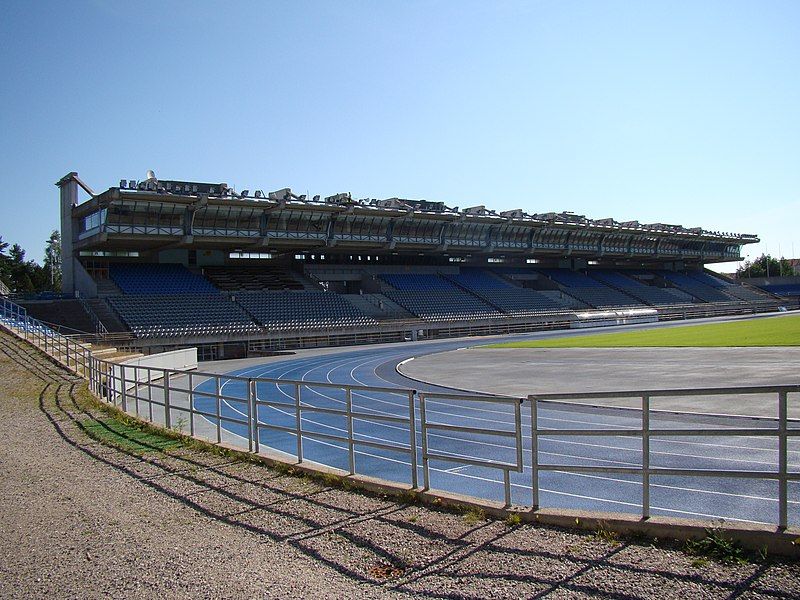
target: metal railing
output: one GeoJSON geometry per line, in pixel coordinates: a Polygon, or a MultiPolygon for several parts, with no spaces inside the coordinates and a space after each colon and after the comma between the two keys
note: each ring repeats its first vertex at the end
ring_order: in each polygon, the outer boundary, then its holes
{"type": "Polygon", "coordinates": [[[267,447],[290,461],[317,463],[333,467],[351,475],[360,474],[407,484],[417,490],[421,472],[424,491],[432,489],[431,462],[451,463],[502,472],[503,504],[512,505],[511,473],[523,473],[527,464],[532,474],[527,487],[534,511],[540,508],[541,472],[632,475],[641,480],[641,517],[647,519],[651,512],[650,491],[652,478],[662,476],[772,480],[777,481],[778,525],[782,530],[788,526],[789,483],[800,481],[800,472],[789,470],[789,440],[800,436],[800,421],[788,418],[788,395],[800,392],[800,385],[531,395],[526,398],[430,393],[405,389],[225,375],[116,363],[94,357],[89,347],[56,332],[26,314],[24,308],[3,299],[0,326],[42,350],[71,371],[87,379],[92,392],[100,398],[141,419],[215,443],[226,443],[257,454],[267,447]],[[715,396],[737,394],[748,395],[774,393],[778,405],[773,426],[706,429],[653,427],[651,399],[670,396],[715,396]],[[693,437],[741,436],[777,439],[777,466],[769,470],[703,469],[677,468],[651,465],[651,440],[661,438],[693,437]],[[640,409],[639,427],[621,428],[550,428],[541,426],[539,416],[542,403],[634,397],[640,409]],[[540,438],[574,438],[583,436],[636,437],[641,439],[640,465],[608,466],[543,462],[540,438]],[[404,455],[406,477],[359,467],[356,455],[387,460],[384,455],[372,455],[358,448],[404,455]],[[512,443],[486,445],[504,448],[507,459],[465,453],[476,436],[512,443]],[[356,430],[356,424],[382,424],[395,430],[396,439],[387,439],[356,430]],[[467,425],[460,417],[473,406],[494,416],[477,420],[486,426],[467,425]],[[530,405],[530,448],[525,447],[523,406],[530,405]],[[448,437],[449,448],[441,449],[431,447],[431,436],[448,437]],[[378,410],[372,405],[390,396],[391,410],[378,410]],[[313,441],[324,445],[324,451],[309,452],[304,444],[313,441]],[[344,421],[340,426],[314,420],[317,415],[344,421]],[[454,412],[431,411],[431,404],[455,407],[454,412]],[[289,442],[264,442],[271,435],[284,436],[289,442]],[[346,460],[336,461],[335,452],[343,452],[346,460]],[[447,415],[457,420],[448,424],[447,415]],[[494,418],[500,412],[508,418],[494,418]]]}
{"type": "Polygon", "coordinates": [[[788,481],[800,481],[800,472],[788,472],[788,438],[800,436],[800,428],[788,428],[788,393],[800,393],[800,385],[704,388],[636,391],[555,394],[528,395],[531,407],[532,453],[537,457],[540,436],[545,434],[548,438],[582,436],[641,437],[641,467],[616,467],[560,464],[540,464],[538,460],[532,461],[532,474],[533,508],[539,508],[539,473],[544,470],[571,473],[609,473],[639,476],[642,482],[642,518],[649,518],[651,509],[650,494],[651,477],[659,476],[712,477],[778,480],[778,527],[784,530],[788,525],[788,481]],[[651,466],[651,438],[664,438],[733,436],[778,438],[778,469],[769,471],[753,470],[668,468],[651,466]],[[776,394],[777,427],[706,428],[701,430],[689,428],[660,428],[651,426],[651,398],[664,397],[753,395],[767,393],[776,394]],[[633,398],[640,400],[641,428],[541,429],[538,422],[539,403],[543,401],[595,400],[633,398]]]}

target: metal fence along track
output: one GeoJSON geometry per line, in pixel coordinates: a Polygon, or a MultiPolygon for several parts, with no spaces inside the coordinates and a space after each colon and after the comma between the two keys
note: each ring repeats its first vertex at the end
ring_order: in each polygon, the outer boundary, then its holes
{"type": "MultiPolygon", "coordinates": [[[[291,462],[322,464],[352,475],[375,476],[375,460],[398,467],[381,471],[377,476],[418,489],[430,490],[433,464],[450,464],[501,473],[504,505],[511,506],[512,502],[512,473],[521,474],[530,469],[527,491],[533,510],[540,508],[542,473],[553,472],[636,477],[641,483],[641,517],[647,519],[651,512],[651,480],[666,477],[769,480],[777,482],[777,510],[773,523],[783,530],[789,525],[790,482],[800,482],[800,472],[790,469],[789,443],[800,435],[800,424],[788,417],[789,394],[800,394],[800,385],[533,395],[523,398],[419,392],[413,390],[267,378],[252,378],[115,363],[94,357],[90,348],[58,333],[26,314],[25,310],[9,300],[2,300],[0,326],[37,347],[71,371],[87,379],[92,392],[99,398],[142,420],[213,442],[231,444],[255,454],[267,450],[291,462]],[[650,400],[670,396],[722,396],[772,394],[776,402],[776,419],[759,421],[759,426],[678,428],[659,427],[650,400]],[[720,438],[768,438],[776,442],[777,460],[772,469],[687,468],[653,464],[652,440],[702,437],[720,438]],[[539,417],[542,403],[631,397],[639,407],[640,421],[637,427],[543,427],[539,417]],[[541,449],[541,439],[601,438],[640,438],[641,448],[639,464],[620,466],[545,461],[541,449]],[[474,405],[493,417],[463,421],[453,420],[474,405]],[[486,456],[471,448],[477,438],[498,451],[486,456]],[[392,433],[377,437],[369,426],[383,425],[392,433]],[[526,448],[523,430],[530,427],[530,445],[526,448]],[[431,406],[457,407],[451,414],[431,406]],[[306,446],[313,441],[316,447],[312,453],[306,446]]],[[[471,490],[471,496],[481,496],[481,490],[471,490]]]]}

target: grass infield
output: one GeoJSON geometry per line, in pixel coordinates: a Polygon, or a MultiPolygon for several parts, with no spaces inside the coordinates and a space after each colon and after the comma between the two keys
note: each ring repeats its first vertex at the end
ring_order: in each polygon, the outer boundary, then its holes
{"type": "Polygon", "coordinates": [[[800,316],[784,316],[779,317],[720,323],[693,325],[615,333],[585,335],[543,340],[504,343],[485,346],[491,348],[568,348],[572,347],[589,348],[620,347],[744,347],[767,346],[800,346],[800,316]]]}

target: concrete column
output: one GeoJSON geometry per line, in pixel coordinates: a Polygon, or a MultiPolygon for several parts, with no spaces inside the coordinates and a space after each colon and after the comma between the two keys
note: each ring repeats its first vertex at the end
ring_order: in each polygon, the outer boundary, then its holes
{"type": "Polygon", "coordinates": [[[72,213],[72,208],[78,204],[78,185],[75,178],[77,172],[70,172],[55,184],[60,190],[61,249],[62,255],[62,290],[64,294],[74,295],[75,291],[74,254],[73,248],[74,240],[74,231],[72,213]]]}

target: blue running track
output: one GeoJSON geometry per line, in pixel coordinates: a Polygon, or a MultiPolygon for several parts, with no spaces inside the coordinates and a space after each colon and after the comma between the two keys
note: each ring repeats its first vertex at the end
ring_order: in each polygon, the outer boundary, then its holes
{"type": "MultiPolygon", "coordinates": [[[[704,429],[743,427],[776,428],[776,420],[653,413],[650,420],[653,428],[697,428],[697,437],[665,438],[651,437],[651,467],[775,471],[778,461],[776,437],[704,437],[704,429]]],[[[651,515],[777,524],[778,512],[778,486],[775,480],[660,476],[651,478],[651,515]]],[[[336,354],[290,359],[233,371],[229,375],[382,387],[453,393],[452,389],[424,385],[401,376],[394,370],[397,363],[413,356],[464,347],[464,340],[424,345],[404,344],[386,347],[372,347],[336,354]]],[[[642,486],[640,477],[615,474],[578,474],[544,470],[540,474],[540,505],[544,507],[640,513],[642,486]]],[[[541,433],[539,439],[540,463],[638,468],[641,464],[641,439],[637,437],[570,436],[558,438],[541,433]]],[[[544,402],[539,407],[539,428],[634,429],[641,427],[641,413],[628,409],[608,409],[544,402]]],[[[495,500],[503,499],[502,471],[441,461],[431,461],[431,488],[495,500]]],[[[509,406],[484,403],[430,400],[427,406],[427,421],[453,425],[513,429],[513,412],[509,406]]],[[[429,432],[430,451],[514,463],[513,439],[445,431],[429,432]]],[[[358,445],[356,452],[357,473],[408,483],[412,482],[407,454],[358,445]]],[[[258,383],[257,398],[286,403],[286,407],[259,407],[259,422],[294,428],[294,385],[258,383]]],[[[365,413],[409,417],[408,396],[386,392],[352,392],[353,409],[365,413]]],[[[406,425],[354,419],[354,435],[357,439],[387,443],[409,448],[409,432],[406,425]]],[[[522,408],[524,473],[511,473],[513,504],[531,505],[530,443],[530,413],[527,401],[522,408]]],[[[347,445],[333,441],[304,439],[304,459],[348,470],[347,445]]],[[[301,387],[301,401],[304,406],[344,409],[344,390],[310,386],[301,387]]],[[[303,430],[346,436],[346,417],[312,412],[303,414],[303,430]]],[[[233,418],[245,415],[246,383],[223,378],[223,395],[244,400],[225,400],[222,415],[233,418]]],[[[289,432],[260,431],[259,443],[294,456],[296,445],[295,436],[289,432]]],[[[215,401],[202,393],[214,393],[214,380],[207,380],[196,387],[195,407],[213,414],[215,401]]],[[[800,525],[799,482],[789,482],[789,525],[800,525]]],[[[789,471],[796,471],[800,462],[800,438],[789,437],[789,471]]],[[[247,437],[246,426],[227,423],[226,430],[247,437]]],[[[417,431],[418,457],[422,454],[417,431]]]]}

